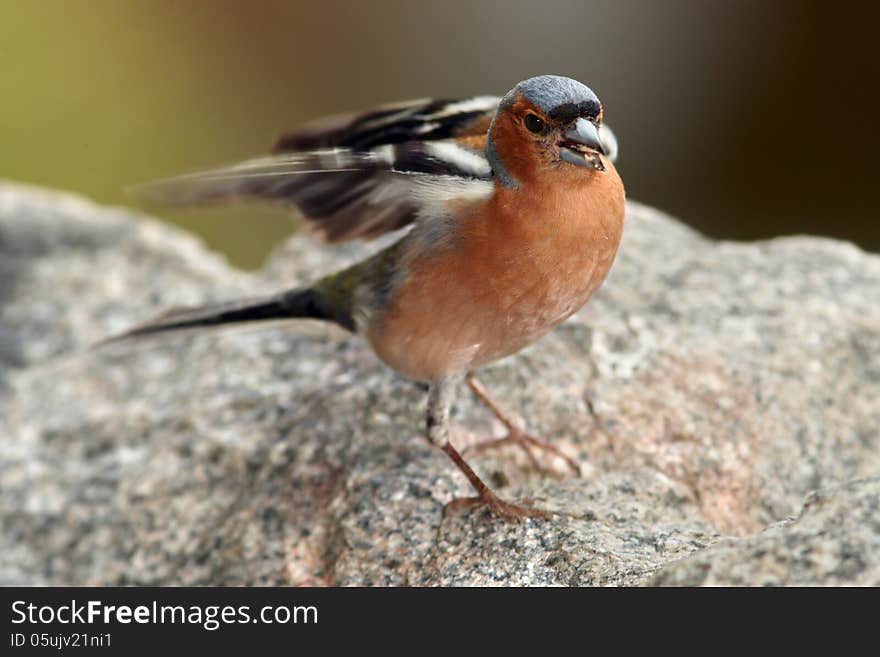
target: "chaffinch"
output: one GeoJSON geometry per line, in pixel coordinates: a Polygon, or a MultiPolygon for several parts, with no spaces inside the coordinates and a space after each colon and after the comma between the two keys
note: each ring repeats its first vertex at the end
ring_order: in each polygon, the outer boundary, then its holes
{"type": "Polygon", "coordinates": [[[602,124],[603,106],[590,88],[572,79],[547,75],[522,81],[503,97],[484,96],[461,100],[422,100],[399,103],[312,123],[278,141],[273,155],[229,167],[153,183],[142,191],[149,198],[173,205],[244,198],[268,199],[296,207],[311,228],[328,242],[374,237],[408,227],[398,241],[362,262],[308,285],[266,297],[172,311],[121,336],[127,338],[180,329],[285,318],[314,318],[331,321],[364,337],[382,361],[406,377],[428,383],[427,438],[443,450],[470,481],[477,495],[451,501],[444,510],[480,505],[506,520],[548,513],[503,501],[474,473],[450,440],[450,410],[456,385],[463,380],[507,427],[507,437],[484,445],[512,443],[522,446],[535,463],[533,447],[561,456],[576,473],[579,465],[556,448],[525,433],[503,413],[472,374],[476,368],[509,355],[534,342],[578,310],[603,282],[612,264],[621,236],[624,218],[624,188],[613,164],[618,147],[612,132],[602,124]]]}

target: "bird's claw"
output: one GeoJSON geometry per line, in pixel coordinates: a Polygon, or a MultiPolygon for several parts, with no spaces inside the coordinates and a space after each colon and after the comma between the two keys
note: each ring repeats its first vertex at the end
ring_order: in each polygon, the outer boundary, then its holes
{"type": "Polygon", "coordinates": [[[552,517],[552,513],[548,511],[512,504],[501,499],[489,490],[485,490],[482,495],[455,499],[446,504],[443,510],[443,517],[446,518],[450,513],[454,513],[466,508],[482,506],[488,509],[493,515],[509,522],[520,522],[525,518],[537,518],[548,519],[552,517]]]}

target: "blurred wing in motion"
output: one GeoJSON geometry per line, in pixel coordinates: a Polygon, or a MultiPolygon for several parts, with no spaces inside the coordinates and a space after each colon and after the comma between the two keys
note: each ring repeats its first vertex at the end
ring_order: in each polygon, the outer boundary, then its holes
{"type": "Polygon", "coordinates": [[[422,100],[391,105],[358,114],[333,117],[310,124],[278,141],[274,155],[204,172],[189,174],[140,186],[132,191],[146,202],[175,206],[220,202],[238,199],[269,200],[296,207],[316,232],[329,242],[375,237],[410,224],[427,209],[453,199],[478,199],[492,192],[492,170],[484,154],[486,132],[499,102],[497,97],[480,97],[459,101],[422,100]]]}
{"type": "Polygon", "coordinates": [[[300,129],[278,139],[273,152],[298,151],[337,147],[345,147],[357,150],[369,149],[377,146],[413,141],[428,141],[461,137],[485,135],[501,99],[495,96],[481,96],[463,100],[448,100],[424,99],[391,104],[357,113],[327,117],[308,123],[300,129]]]}

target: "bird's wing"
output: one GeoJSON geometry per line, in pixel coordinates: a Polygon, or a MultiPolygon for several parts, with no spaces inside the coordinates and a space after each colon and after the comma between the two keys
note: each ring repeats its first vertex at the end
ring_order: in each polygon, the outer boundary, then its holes
{"type": "Polygon", "coordinates": [[[190,174],[143,185],[135,190],[139,197],[165,205],[187,205],[239,199],[264,199],[296,207],[318,234],[331,243],[356,238],[372,238],[406,226],[432,208],[451,200],[484,198],[492,192],[492,170],[484,154],[487,129],[499,101],[498,97],[481,97],[457,101],[422,100],[386,106],[358,114],[335,117],[311,124],[277,141],[274,155],[204,172],[190,174]]]}
{"type": "Polygon", "coordinates": [[[355,149],[366,149],[381,145],[414,141],[426,141],[480,135],[485,135],[501,98],[494,96],[480,96],[462,100],[421,99],[390,104],[364,111],[323,118],[306,124],[299,130],[282,136],[275,144],[274,152],[300,151],[334,147],[345,147],[355,149]]]}

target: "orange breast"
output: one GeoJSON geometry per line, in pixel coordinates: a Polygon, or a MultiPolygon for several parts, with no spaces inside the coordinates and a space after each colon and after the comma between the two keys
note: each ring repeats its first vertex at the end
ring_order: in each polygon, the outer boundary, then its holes
{"type": "MultiPolygon", "coordinates": [[[[622,233],[624,210],[624,187],[610,162],[605,172],[586,175],[579,171],[536,194],[527,191],[499,189],[482,208],[462,217],[453,228],[454,236],[447,247],[414,254],[402,283],[384,312],[377,313],[367,329],[367,337],[378,355],[394,369],[414,379],[433,381],[467,371],[516,352],[533,342],[578,310],[601,284],[611,267],[622,233]]],[[[565,172],[552,172],[562,178],[565,172]]]]}

